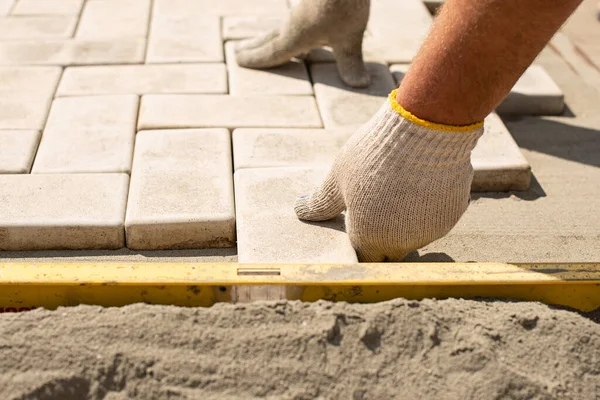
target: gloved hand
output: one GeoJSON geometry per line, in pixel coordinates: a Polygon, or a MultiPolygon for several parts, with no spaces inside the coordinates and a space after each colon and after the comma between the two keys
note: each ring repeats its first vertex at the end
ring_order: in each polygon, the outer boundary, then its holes
{"type": "Polygon", "coordinates": [[[468,207],[473,172],[470,159],[471,153],[483,131],[483,123],[457,127],[431,123],[421,120],[402,108],[396,101],[396,89],[376,115],[353,135],[340,151],[328,176],[318,190],[297,200],[295,206],[296,215],[302,220],[319,221],[331,219],[346,209],[346,230],[361,262],[400,261],[409,253],[445,235],[458,221],[468,207]]]}
{"type": "Polygon", "coordinates": [[[252,39],[240,42],[237,46],[237,64],[243,67],[260,69],[278,66],[288,62],[291,58],[307,52],[311,49],[329,45],[333,50],[341,79],[351,87],[364,87],[369,85],[370,81],[369,75],[364,65],[362,53],[362,40],[369,16],[370,0],[303,0],[292,10],[288,19],[281,28],[252,39]]]}

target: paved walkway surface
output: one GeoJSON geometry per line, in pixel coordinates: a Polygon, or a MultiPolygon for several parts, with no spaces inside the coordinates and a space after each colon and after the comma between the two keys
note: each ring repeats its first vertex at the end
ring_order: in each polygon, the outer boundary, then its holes
{"type": "MultiPolygon", "coordinates": [[[[421,0],[374,0],[364,46],[373,82],[368,89],[354,90],[340,82],[329,49],[320,49],[279,68],[263,71],[244,69],[235,63],[234,42],[276,27],[289,11],[287,0],[0,0],[0,250],[0,258],[15,260],[179,260],[262,262],[356,262],[343,227],[343,217],[323,224],[307,224],[296,220],[291,207],[296,196],[308,193],[320,181],[343,142],[375,112],[402,77],[433,21],[421,0]]],[[[475,174],[472,205],[456,228],[446,237],[409,256],[412,261],[599,261],[600,253],[600,24],[595,19],[596,0],[587,0],[564,28],[550,43],[495,112],[487,118],[486,131],[473,155],[475,174]]]]}

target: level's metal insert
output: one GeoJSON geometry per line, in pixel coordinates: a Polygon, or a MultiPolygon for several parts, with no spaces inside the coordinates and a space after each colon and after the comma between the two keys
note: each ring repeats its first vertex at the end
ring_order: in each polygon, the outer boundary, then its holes
{"type": "Polygon", "coordinates": [[[281,272],[279,268],[238,268],[237,271],[238,276],[241,275],[247,275],[268,276],[277,276],[281,275],[281,272]]]}

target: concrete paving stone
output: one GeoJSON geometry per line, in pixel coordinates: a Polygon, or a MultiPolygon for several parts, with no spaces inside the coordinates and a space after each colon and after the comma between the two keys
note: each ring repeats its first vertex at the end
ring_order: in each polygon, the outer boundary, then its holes
{"type": "Polygon", "coordinates": [[[134,142],[139,99],[134,95],[65,97],[54,100],[31,173],[89,173],[130,172],[134,142]]]}
{"type": "Polygon", "coordinates": [[[11,66],[7,67],[0,67],[0,93],[5,94],[10,94],[16,92],[45,94],[51,97],[53,96],[62,73],[62,68],[53,66],[22,66],[16,67],[11,66]]]}
{"type": "Polygon", "coordinates": [[[40,139],[40,132],[35,130],[0,130],[0,174],[25,174],[30,172],[31,167],[40,139]]]}
{"type": "Polygon", "coordinates": [[[331,63],[311,64],[311,74],[314,84],[314,90],[325,128],[329,129],[340,128],[357,128],[369,120],[380,108],[389,94],[396,86],[387,65],[379,63],[367,63],[367,68],[373,81],[369,87],[361,89],[350,88],[341,81],[335,64],[331,63]]]}
{"type": "Polygon", "coordinates": [[[14,93],[10,94],[0,94],[0,129],[5,129],[10,130],[15,129],[38,130],[42,130],[44,126],[52,100],[52,95],[48,96],[44,96],[37,93],[14,93]]]}
{"type": "Polygon", "coordinates": [[[14,5],[15,1],[16,0],[0,0],[0,16],[5,16],[9,14],[14,5]]]}
{"type": "Polygon", "coordinates": [[[236,15],[224,16],[222,19],[222,32],[223,40],[234,40],[254,37],[268,31],[279,28],[285,19],[285,14],[280,15],[236,15]]]}
{"type": "Polygon", "coordinates": [[[168,93],[228,93],[227,72],[224,64],[205,64],[143,65],[95,66],[72,67],[66,68],[57,91],[57,96],[70,96],[108,94],[135,94],[168,93]]]}
{"type": "Polygon", "coordinates": [[[219,16],[234,15],[286,14],[288,9],[286,0],[255,0],[251,1],[243,0],[196,0],[192,1],[186,0],[155,0],[153,14],[163,17],[172,17],[176,18],[187,17],[195,17],[209,15],[219,16]]]}
{"type": "Polygon", "coordinates": [[[196,62],[223,62],[224,60],[221,36],[220,20],[218,16],[208,16],[204,15],[196,16],[190,14],[177,17],[163,16],[155,11],[153,15],[150,32],[146,62],[151,63],[196,62]]]}
{"type": "MultiPolygon", "coordinates": [[[[564,96],[562,91],[547,73],[544,68],[538,65],[533,65],[528,68],[496,110],[499,114],[524,115],[546,115],[561,114],[564,109],[564,96]]],[[[395,64],[390,66],[390,70],[398,85],[408,70],[409,64],[395,64]]]]}
{"type": "Polygon", "coordinates": [[[82,8],[84,0],[18,0],[11,12],[11,15],[78,15],[82,8]]]}
{"type": "Polygon", "coordinates": [[[199,128],[222,127],[228,128],[257,127],[317,128],[323,127],[321,122],[314,98],[310,96],[264,96],[246,97],[223,95],[144,95],[142,99],[138,124],[138,130],[149,129],[180,128],[199,128]]]}
{"type": "Polygon", "coordinates": [[[78,174],[56,175],[29,175],[0,175],[0,217],[0,250],[90,249],[116,249],[124,246],[124,221],[129,177],[125,174],[78,174]]]}
{"type": "Polygon", "coordinates": [[[77,22],[77,18],[68,16],[24,16],[20,17],[0,17],[0,40],[33,39],[45,39],[68,38],[72,36],[77,22]]]}
{"type": "Polygon", "coordinates": [[[228,41],[225,47],[226,57],[229,74],[229,80],[230,94],[247,96],[256,95],[312,95],[313,92],[307,69],[303,61],[295,60],[279,67],[262,70],[245,68],[238,66],[235,57],[235,41],[228,41]]]}
{"type": "Polygon", "coordinates": [[[531,182],[531,167],[503,122],[497,114],[492,113],[485,119],[484,132],[472,153],[471,159],[474,171],[474,176],[471,191],[476,192],[502,192],[514,190],[528,190],[531,182]]]}
{"type": "Polygon", "coordinates": [[[119,39],[125,37],[134,37],[143,38],[147,37],[150,14],[151,0],[88,0],[84,7],[76,33],[76,37],[80,39],[119,39]]]}
{"type": "Polygon", "coordinates": [[[134,64],[143,62],[145,47],[145,39],[140,39],[125,38],[118,41],[62,40],[12,41],[0,41],[0,65],[60,65],[64,66],[72,65],[107,64],[134,64]]]}
{"type": "Polygon", "coordinates": [[[533,65],[526,70],[496,110],[500,114],[525,115],[547,115],[562,114],[565,106],[563,92],[547,73],[544,68],[538,65],[533,65]]]}
{"type": "Polygon", "coordinates": [[[246,168],[277,167],[292,166],[316,166],[321,165],[330,166],[339,150],[355,131],[351,129],[327,130],[323,129],[246,129],[242,128],[233,130],[233,143],[234,165],[235,170],[246,168]]]}
{"type": "Polygon", "coordinates": [[[139,250],[230,247],[235,246],[235,219],[230,135],[227,129],[191,129],[187,130],[140,131],[137,136],[125,227],[128,248],[139,250]]]}
{"type": "Polygon", "coordinates": [[[242,169],[235,172],[234,178],[238,247],[238,259],[240,263],[310,263],[314,262],[331,263],[348,263],[357,262],[356,255],[344,230],[344,222],[342,214],[333,220],[319,223],[309,223],[298,220],[293,209],[294,201],[298,196],[311,193],[322,181],[327,173],[327,169],[288,168],[260,168],[242,169]]]}

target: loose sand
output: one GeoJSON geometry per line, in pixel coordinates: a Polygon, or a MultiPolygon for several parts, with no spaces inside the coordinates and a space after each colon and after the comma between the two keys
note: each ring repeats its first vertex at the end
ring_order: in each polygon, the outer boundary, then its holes
{"type": "Polygon", "coordinates": [[[394,301],[371,305],[320,302],[311,304],[296,302],[276,302],[239,305],[221,304],[208,309],[141,305],[113,308],[86,306],[0,315],[0,399],[125,399],[130,398],[225,399],[316,399],[600,399],[600,325],[573,312],[557,310],[535,303],[478,302],[461,300],[394,301]]]}

